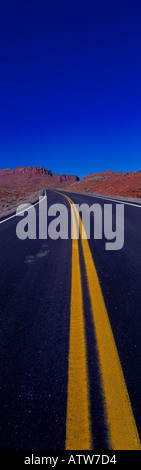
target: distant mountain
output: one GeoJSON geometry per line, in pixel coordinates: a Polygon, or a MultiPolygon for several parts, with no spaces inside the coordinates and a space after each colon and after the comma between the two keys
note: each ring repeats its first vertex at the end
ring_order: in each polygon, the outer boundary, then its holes
{"type": "Polygon", "coordinates": [[[115,196],[125,196],[141,198],[141,171],[127,172],[104,171],[102,172],[90,174],[79,180],[78,176],[74,175],[65,175],[53,174],[50,169],[46,169],[42,167],[21,166],[14,169],[8,168],[0,170],[0,183],[1,189],[5,184],[8,187],[21,185],[22,189],[19,191],[23,191],[25,186],[25,192],[29,190],[29,184],[32,191],[35,187],[58,188],[69,186],[69,190],[79,192],[95,193],[99,194],[115,196]],[[26,186],[28,183],[28,189],[26,186]]]}
{"type": "Polygon", "coordinates": [[[79,181],[79,177],[75,175],[62,175],[54,174],[52,175],[54,179],[59,181],[61,182],[65,182],[72,183],[78,181],[79,181]]]}
{"type": "Polygon", "coordinates": [[[73,183],[79,180],[78,176],[74,175],[64,175],[52,174],[51,170],[46,169],[43,167],[39,167],[21,166],[23,167],[18,167],[14,169],[8,168],[7,168],[0,170],[0,184],[5,183],[9,181],[11,183],[18,183],[27,180],[31,180],[39,178],[44,178],[49,177],[55,181],[63,182],[68,183],[73,183]]]}

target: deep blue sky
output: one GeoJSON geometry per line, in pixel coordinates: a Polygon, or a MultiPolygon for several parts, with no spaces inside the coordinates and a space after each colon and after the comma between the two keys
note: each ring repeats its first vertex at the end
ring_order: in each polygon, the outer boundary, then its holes
{"type": "Polygon", "coordinates": [[[96,0],[1,0],[0,5],[0,168],[20,166],[24,165],[43,166],[52,170],[52,172],[77,174],[82,177],[90,173],[109,169],[120,171],[137,170],[141,168],[141,9],[141,1],[96,0]]]}

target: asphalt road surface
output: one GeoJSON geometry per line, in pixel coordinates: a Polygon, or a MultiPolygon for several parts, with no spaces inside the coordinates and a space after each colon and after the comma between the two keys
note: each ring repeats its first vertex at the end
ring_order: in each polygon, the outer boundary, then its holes
{"type": "MultiPolygon", "coordinates": [[[[13,217],[0,222],[0,305],[1,327],[1,449],[58,450],[70,449],[74,450],[105,449],[140,449],[141,425],[141,261],[141,204],[124,204],[125,221],[124,246],[119,250],[106,251],[104,233],[102,239],[93,239],[93,216],[91,212],[91,240],[81,239],[81,220],[79,240],[70,238],[70,217],[72,200],[75,204],[86,203],[90,205],[96,203],[100,204],[103,212],[104,204],[113,204],[113,228],[115,224],[115,211],[116,201],[103,198],[65,192],[47,191],[48,206],[59,202],[67,207],[69,216],[69,239],[34,239],[19,240],[16,234],[16,225],[23,217],[13,217]]],[[[73,236],[76,230],[76,219],[77,211],[73,208],[73,236]]],[[[39,217],[39,204],[35,205],[37,226],[39,217]]],[[[48,217],[49,222],[55,218],[48,217]]]]}

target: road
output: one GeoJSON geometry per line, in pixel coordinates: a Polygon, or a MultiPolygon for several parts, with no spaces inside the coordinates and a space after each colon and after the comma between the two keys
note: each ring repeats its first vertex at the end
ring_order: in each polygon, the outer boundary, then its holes
{"type": "MultiPolygon", "coordinates": [[[[71,201],[77,204],[86,203],[90,205],[97,203],[101,205],[102,211],[105,203],[110,204],[112,200],[99,197],[87,196],[80,194],[47,190],[48,207],[56,203],[64,204],[68,208],[69,218],[69,236],[67,240],[60,239],[54,240],[49,237],[47,239],[21,240],[16,236],[16,226],[21,217],[12,217],[0,224],[0,303],[1,325],[1,449],[58,450],[71,449],[75,450],[104,449],[139,449],[141,433],[141,375],[140,371],[141,357],[141,285],[140,281],[141,265],[141,204],[124,204],[125,218],[124,247],[118,251],[105,251],[105,238],[94,240],[93,231],[93,216],[91,212],[91,240],[72,240],[70,234],[70,223],[71,201]]],[[[116,201],[112,201],[113,209],[113,225],[115,222],[115,207],[116,201]]],[[[76,212],[73,211],[73,231],[75,232],[76,212]]],[[[35,206],[37,222],[39,218],[39,204],[35,206]]]]}

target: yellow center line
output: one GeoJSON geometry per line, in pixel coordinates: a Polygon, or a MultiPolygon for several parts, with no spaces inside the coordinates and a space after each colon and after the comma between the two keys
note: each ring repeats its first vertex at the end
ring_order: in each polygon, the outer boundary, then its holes
{"type": "MultiPolygon", "coordinates": [[[[66,450],[91,450],[91,445],[90,417],[89,410],[88,381],[86,351],[86,343],[84,322],[83,309],[82,291],[80,267],[78,241],[76,237],[77,232],[76,221],[74,210],[72,210],[73,240],[72,238],[72,263],[71,286],[71,296],[70,319],[70,330],[69,353],[68,382],[67,410],[66,427],[66,450]]],[[[71,205],[70,199],[67,197],[70,205],[71,205]]],[[[64,196],[61,192],[60,194],[64,196]]]]}
{"type": "MultiPolygon", "coordinates": [[[[72,273],[71,296],[70,334],[69,355],[68,388],[67,409],[66,432],[66,450],[91,450],[91,445],[90,423],[89,412],[88,387],[86,352],[85,332],[84,325],[81,278],[80,269],[78,244],[78,240],[74,238],[72,241],[72,273]]],[[[75,238],[76,225],[75,215],[73,211],[73,233],[75,238]]]]}
{"type": "MultiPolygon", "coordinates": [[[[76,217],[79,221],[81,238],[84,258],[88,282],[89,291],[91,302],[91,306],[94,324],[97,342],[97,346],[101,373],[101,382],[103,393],[103,398],[105,409],[105,415],[107,423],[109,435],[109,447],[116,450],[133,450],[140,449],[141,447],[140,441],[133,413],[130,400],[125,381],[112,330],[109,320],[97,274],[87,238],[82,239],[82,222],[77,209],[74,204],[74,209],[76,217]]],[[[70,203],[73,204],[72,200],[66,196],[70,203]]],[[[84,233],[86,231],[83,226],[84,233]]]]}

